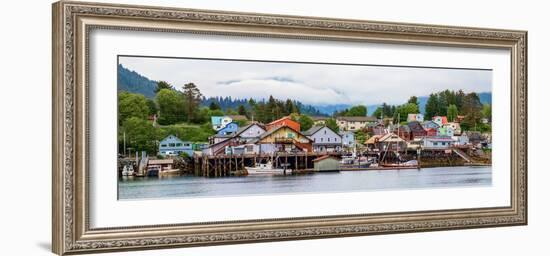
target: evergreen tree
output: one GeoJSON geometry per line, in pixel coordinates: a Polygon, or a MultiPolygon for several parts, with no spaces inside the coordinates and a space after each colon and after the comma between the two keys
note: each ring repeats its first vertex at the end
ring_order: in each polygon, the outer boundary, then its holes
{"type": "Polygon", "coordinates": [[[163,81],[159,81],[157,84],[157,86],[155,90],[155,93],[157,93],[161,90],[163,89],[174,90],[174,87],[167,82],[163,81]]]}
{"type": "Polygon", "coordinates": [[[185,110],[187,117],[187,121],[190,122],[194,121],[194,119],[199,108],[201,101],[202,95],[200,91],[197,86],[193,83],[186,83],[182,89],[183,93],[182,94],[185,105],[185,110]]]}
{"type": "Polygon", "coordinates": [[[239,115],[249,116],[248,115],[246,108],[245,109],[244,105],[239,105],[238,109],[237,111],[239,115]]]}
{"type": "Polygon", "coordinates": [[[217,103],[214,101],[212,101],[209,106],[209,109],[212,110],[221,110],[221,108],[218,103],[217,103]]]}
{"type": "Polygon", "coordinates": [[[447,118],[450,122],[454,122],[456,118],[458,115],[458,108],[453,104],[452,104],[448,106],[447,111],[447,118]]]}
{"type": "Polygon", "coordinates": [[[438,115],[439,107],[439,102],[438,97],[434,94],[430,94],[425,107],[425,117],[427,120],[431,120],[432,118],[433,117],[438,115]]]}

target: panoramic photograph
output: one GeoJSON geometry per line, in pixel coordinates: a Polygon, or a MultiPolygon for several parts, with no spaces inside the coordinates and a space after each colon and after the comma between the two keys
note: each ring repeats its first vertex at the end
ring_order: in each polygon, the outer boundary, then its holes
{"type": "Polygon", "coordinates": [[[317,193],[377,191],[492,186],[492,181],[492,70],[444,67],[389,66],[362,64],[289,62],[272,61],[133,56],[120,55],[117,67],[118,107],[118,200],[125,200],[317,193]]]}

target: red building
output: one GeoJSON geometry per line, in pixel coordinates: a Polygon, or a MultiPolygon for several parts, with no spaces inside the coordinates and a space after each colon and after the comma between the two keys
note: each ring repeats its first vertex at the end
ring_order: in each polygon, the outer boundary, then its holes
{"type": "Polygon", "coordinates": [[[427,136],[427,132],[426,131],[418,121],[413,121],[411,122],[410,122],[406,125],[409,127],[411,134],[411,139],[412,139],[416,137],[422,137],[427,136]]]}
{"type": "Polygon", "coordinates": [[[432,128],[428,128],[424,130],[426,130],[426,136],[430,136],[429,137],[433,136],[437,136],[437,129],[432,128]]]}
{"type": "Polygon", "coordinates": [[[266,130],[268,131],[281,126],[287,126],[295,130],[296,131],[300,131],[300,124],[297,122],[293,120],[288,116],[285,116],[270,123],[266,125],[266,130]]]}

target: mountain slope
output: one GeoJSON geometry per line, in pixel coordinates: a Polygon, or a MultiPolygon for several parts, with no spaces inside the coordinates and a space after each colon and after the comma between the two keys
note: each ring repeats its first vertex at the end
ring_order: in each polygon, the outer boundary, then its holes
{"type": "Polygon", "coordinates": [[[155,90],[158,83],[149,79],[145,77],[134,71],[132,71],[119,64],[117,70],[117,83],[118,91],[127,91],[127,92],[143,94],[146,98],[155,98],[155,90]]]}

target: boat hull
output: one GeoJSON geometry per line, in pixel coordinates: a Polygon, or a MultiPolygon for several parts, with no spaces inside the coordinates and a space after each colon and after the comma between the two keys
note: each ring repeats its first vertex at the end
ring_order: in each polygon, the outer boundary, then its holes
{"type": "Polygon", "coordinates": [[[281,175],[292,174],[292,170],[290,169],[268,169],[262,168],[248,167],[250,168],[245,168],[249,176],[250,175],[281,175]]]}

